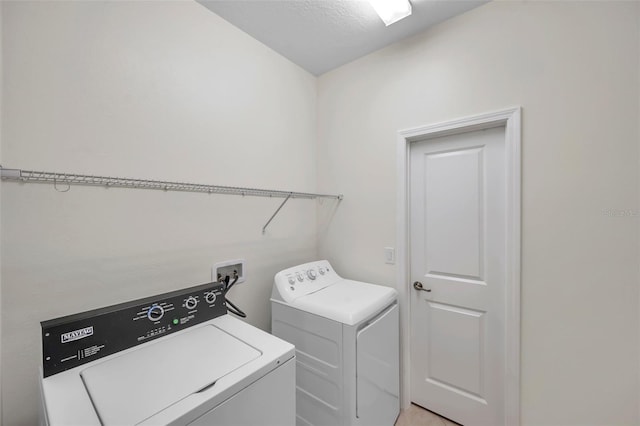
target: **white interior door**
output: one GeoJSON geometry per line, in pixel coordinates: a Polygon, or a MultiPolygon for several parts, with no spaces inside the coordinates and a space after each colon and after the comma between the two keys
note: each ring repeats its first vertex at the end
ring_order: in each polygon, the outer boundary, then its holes
{"type": "Polygon", "coordinates": [[[410,144],[410,259],[411,283],[421,282],[423,290],[411,289],[411,400],[418,404],[466,426],[504,424],[505,355],[506,215],[505,126],[428,139],[410,144]]]}

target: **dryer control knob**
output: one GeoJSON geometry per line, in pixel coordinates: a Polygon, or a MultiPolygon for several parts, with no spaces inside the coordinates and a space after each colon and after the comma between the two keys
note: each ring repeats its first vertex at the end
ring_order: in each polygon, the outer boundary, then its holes
{"type": "Polygon", "coordinates": [[[147,312],[147,318],[151,321],[159,321],[164,315],[164,308],[159,305],[155,304],[151,306],[147,312]]]}
{"type": "Polygon", "coordinates": [[[191,296],[189,296],[185,301],[185,308],[191,310],[197,307],[198,301],[195,297],[191,296]]]}
{"type": "Polygon", "coordinates": [[[294,283],[295,285],[295,279],[293,277],[289,277],[288,280],[289,284],[293,285],[294,283]]]}
{"type": "Polygon", "coordinates": [[[209,304],[213,304],[216,300],[216,294],[213,292],[209,292],[205,294],[205,301],[209,304]]]}
{"type": "Polygon", "coordinates": [[[320,275],[324,275],[325,273],[325,269],[322,267],[320,267],[319,270],[320,275]]]}
{"type": "Polygon", "coordinates": [[[315,271],[313,269],[309,269],[307,272],[308,279],[315,280],[317,276],[315,271]]]}
{"type": "Polygon", "coordinates": [[[296,277],[299,282],[303,282],[304,278],[302,274],[297,272],[296,277]]]}

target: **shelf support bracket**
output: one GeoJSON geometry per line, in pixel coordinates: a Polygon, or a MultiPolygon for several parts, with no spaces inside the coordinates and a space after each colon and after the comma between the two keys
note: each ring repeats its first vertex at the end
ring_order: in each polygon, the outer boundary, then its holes
{"type": "Polygon", "coordinates": [[[288,195],[276,210],[267,222],[263,227],[262,230],[262,234],[266,234],[266,229],[272,221],[282,208],[292,196],[292,193],[289,193],[288,195]]]}

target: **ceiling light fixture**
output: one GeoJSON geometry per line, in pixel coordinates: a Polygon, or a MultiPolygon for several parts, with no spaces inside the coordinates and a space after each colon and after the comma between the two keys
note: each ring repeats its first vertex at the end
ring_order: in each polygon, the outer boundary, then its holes
{"type": "Polygon", "coordinates": [[[411,3],[407,0],[369,0],[369,2],[373,7],[386,26],[388,26],[412,14],[412,10],[411,3]]]}

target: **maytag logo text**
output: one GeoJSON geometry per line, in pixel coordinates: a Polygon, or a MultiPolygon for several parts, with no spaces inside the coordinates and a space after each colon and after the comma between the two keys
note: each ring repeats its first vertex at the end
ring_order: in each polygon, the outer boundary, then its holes
{"type": "Polygon", "coordinates": [[[69,332],[61,334],[61,342],[66,343],[84,338],[93,335],[93,326],[92,326],[81,329],[76,330],[69,332]]]}

